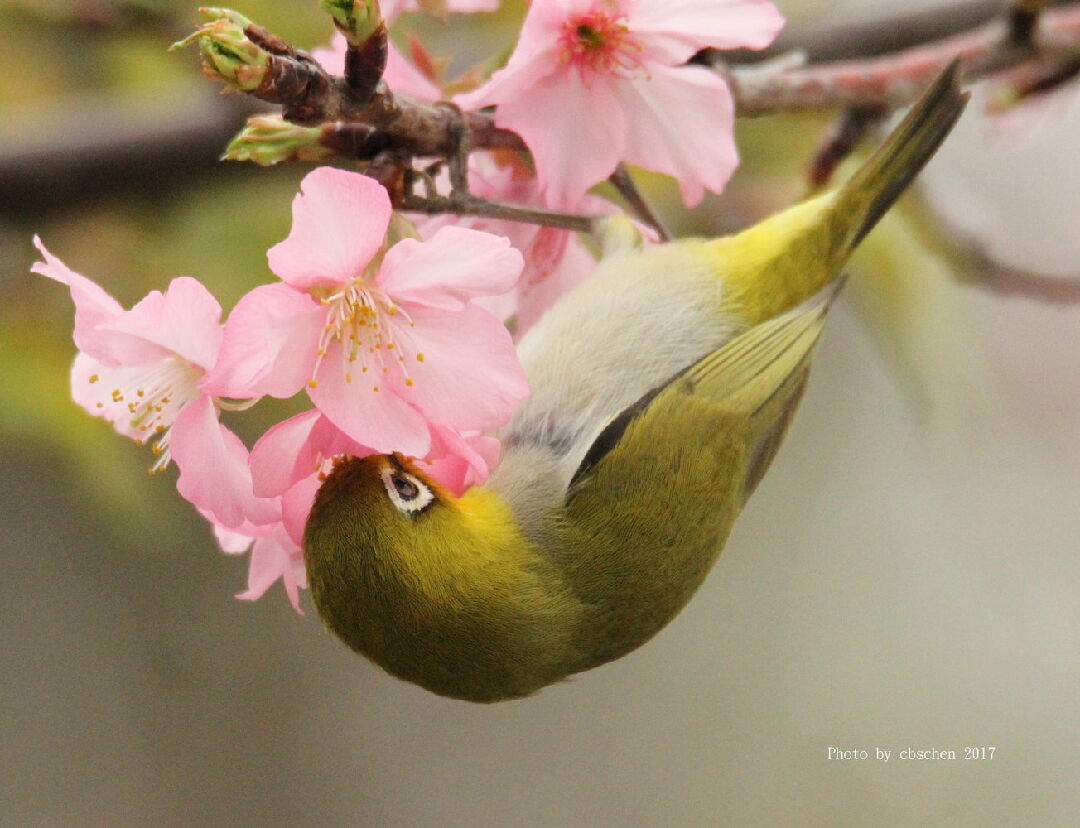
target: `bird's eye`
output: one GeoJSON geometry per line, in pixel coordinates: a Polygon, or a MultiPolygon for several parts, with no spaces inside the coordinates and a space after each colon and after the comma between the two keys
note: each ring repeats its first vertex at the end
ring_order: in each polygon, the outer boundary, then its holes
{"type": "Polygon", "coordinates": [[[406,478],[401,475],[395,474],[391,476],[391,481],[400,497],[404,500],[410,501],[416,498],[419,493],[419,488],[413,481],[406,478]]]}
{"type": "Polygon", "coordinates": [[[430,489],[421,481],[411,474],[392,467],[387,467],[382,472],[382,478],[388,497],[403,514],[413,515],[423,510],[433,501],[434,496],[430,489]]]}

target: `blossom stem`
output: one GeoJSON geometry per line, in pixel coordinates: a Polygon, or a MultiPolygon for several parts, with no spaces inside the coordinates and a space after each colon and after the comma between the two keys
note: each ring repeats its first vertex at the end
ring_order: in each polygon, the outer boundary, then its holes
{"type": "Polygon", "coordinates": [[[489,201],[466,193],[454,193],[449,196],[430,194],[422,197],[408,192],[396,207],[407,212],[417,212],[431,215],[445,213],[476,216],[541,225],[587,233],[591,233],[599,216],[566,213],[550,210],[489,201]]]}
{"type": "Polygon", "coordinates": [[[664,242],[672,240],[672,235],[656,212],[640,192],[625,164],[620,163],[609,178],[609,182],[617,189],[640,219],[655,230],[660,241],[664,242]]]}

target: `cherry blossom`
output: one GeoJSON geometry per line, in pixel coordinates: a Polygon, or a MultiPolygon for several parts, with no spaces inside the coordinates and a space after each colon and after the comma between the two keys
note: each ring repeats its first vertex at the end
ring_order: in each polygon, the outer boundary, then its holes
{"type": "Polygon", "coordinates": [[[69,269],[35,237],[34,241],[45,260],[34,264],[31,270],[68,286],[75,305],[74,339],[79,351],[72,368],[72,393],[76,402],[90,413],[104,418],[120,433],[141,443],[150,441],[158,459],[153,468],[158,471],[174,459],[180,471],[177,487],[183,496],[224,526],[237,527],[247,521],[256,525],[279,517],[278,505],[253,496],[245,446],[218,419],[220,402],[206,395],[199,384],[216,359],[222,338],[220,305],[199,281],[188,277],[174,279],[164,294],[154,290],[128,311],[92,280],[69,269]]]}
{"type": "Polygon", "coordinates": [[[529,389],[508,332],[497,318],[471,301],[477,297],[505,293],[519,277],[523,260],[506,239],[459,227],[444,227],[425,242],[407,238],[384,252],[383,244],[391,212],[388,196],[382,186],[361,175],[324,166],[307,175],[293,204],[293,226],[288,237],[268,252],[270,267],[284,281],[256,288],[239,301],[227,321],[220,359],[203,384],[208,393],[233,397],[269,395],[287,398],[304,388],[317,408],[350,439],[373,450],[425,458],[431,449],[433,426],[480,431],[501,426],[529,389]]]}
{"type": "Polygon", "coordinates": [[[694,53],[705,47],[759,49],[769,44],[784,23],[780,13],[766,0],[533,0],[518,43],[506,67],[495,73],[484,86],[455,100],[467,109],[497,104],[496,124],[519,133],[531,149],[546,200],[552,206],[570,210],[590,186],[607,178],[621,160],[677,177],[686,203],[698,204],[705,189],[720,191],[739,162],[733,135],[734,107],[730,91],[718,74],[704,67],[683,65],[694,53]]]}

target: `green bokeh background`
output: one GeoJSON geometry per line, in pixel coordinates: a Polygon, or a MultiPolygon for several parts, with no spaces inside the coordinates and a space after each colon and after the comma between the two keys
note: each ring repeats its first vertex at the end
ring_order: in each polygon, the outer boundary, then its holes
{"type": "MultiPolygon", "coordinates": [[[[245,584],[246,559],[221,556],[203,522],[174,494],[174,472],[148,477],[151,456],[83,413],[68,399],[72,307],[62,287],[29,273],[32,234],[127,305],[178,275],[197,275],[229,309],[244,291],[270,278],[264,252],[288,232],[290,200],[305,169],[204,166],[43,208],[0,204],[0,656],[0,823],[14,825],[938,825],[1072,825],[1080,811],[1080,562],[1080,309],[1000,297],[957,283],[950,265],[924,247],[910,203],[872,236],[822,345],[810,389],[787,445],[739,524],[717,568],[687,610],[648,646],[620,661],[518,702],[484,708],[441,699],[379,673],[329,637],[312,614],[295,617],[278,586],[256,604],[232,600],[245,584]],[[986,746],[998,748],[993,761],[877,762],[873,749],[986,746]],[[829,762],[828,747],[869,749],[867,761],[829,762]]],[[[166,54],[167,43],[195,23],[194,9],[181,3],[19,2],[0,2],[0,151],[56,142],[58,120],[89,99],[185,118],[184,103],[215,92],[198,73],[194,51],[166,54]]],[[[1074,149],[1080,117],[1067,103],[1043,126],[1005,132],[972,110],[925,177],[929,199],[1012,263],[1065,274],[1076,267],[1080,180],[1074,149]]],[[[684,232],[710,233],[739,226],[798,195],[798,177],[825,118],[766,119],[740,128],[744,164],[728,193],[689,216],[679,215],[672,188],[647,178],[649,194],[684,232]]],[[[454,26],[418,19],[418,29],[446,52],[508,42],[521,2],[454,26]]],[[[331,30],[312,3],[265,0],[239,9],[300,46],[318,46],[331,30]]],[[[230,421],[249,441],[291,409],[280,402],[230,421]]],[[[789,18],[846,17],[857,4],[787,2],[789,18]]]]}

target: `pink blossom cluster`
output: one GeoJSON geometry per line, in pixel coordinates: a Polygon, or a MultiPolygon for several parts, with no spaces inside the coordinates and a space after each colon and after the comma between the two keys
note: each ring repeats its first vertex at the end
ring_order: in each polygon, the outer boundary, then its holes
{"type": "MultiPolygon", "coordinates": [[[[593,268],[595,259],[576,233],[488,218],[447,216],[417,220],[417,237],[388,242],[392,211],[388,195],[376,182],[360,175],[324,166],[307,175],[293,203],[291,232],[267,254],[270,268],[280,281],[256,287],[240,300],[222,324],[222,308],[201,282],[184,276],[125,310],[96,283],[70,269],[35,239],[44,259],[32,269],[69,287],[75,308],[72,393],[76,402],[126,436],[152,445],[158,470],[176,462],[178,490],[211,524],[224,552],[251,552],[246,599],[258,598],[279,578],[298,612],[298,590],[306,584],[300,542],[320,480],[337,457],[398,452],[421,464],[431,478],[454,494],[485,479],[500,450],[490,432],[506,422],[528,388],[505,321],[520,333],[593,268]],[[312,407],[268,430],[250,449],[221,421],[267,397],[288,398],[304,393],[312,407]]],[[[515,153],[472,153],[469,165],[470,190],[488,200],[593,213],[614,209],[587,192],[624,162],[673,175],[690,205],[724,186],[736,164],[731,93],[717,73],[686,63],[701,48],[763,48],[784,22],[769,0],[532,0],[517,46],[505,66],[479,87],[454,99],[463,108],[495,106],[496,125],[516,131],[528,145],[531,162],[515,153]]],[[[385,80],[391,89],[422,99],[437,100],[445,91],[391,46],[385,80]]],[[[331,73],[344,71],[345,40],[340,36],[315,56],[331,73]]],[[[499,0],[445,0],[447,12],[493,11],[499,0]]],[[[382,0],[385,20],[426,7],[422,0],[382,0]]]]}
{"type": "MultiPolygon", "coordinates": [[[[532,0],[516,47],[505,66],[480,87],[453,100],[464,109],[494,106],[497,125],[517,132],[529,146],[533,167],[478,151],[470,156],[470,183],[473,193],[491,200],[582,212],[606,212],[612,206],[585,193],[625,162],[675,176],[688,205],[699,203],[705,189],[720,192],[739,162],[734,140],[734,103],[725,81],[715,71],[686,63],[700,49],[765,48],[784,25],[783,17],[769,0],[532,0]]],[[[514,315],[518,333],[527,329],[547,306],[590,272],[596,262],[576,234],[567,231],[485,219],[445,217],[417,222],[423,235],[453,222],[506,236],[525,257],[525,275],[511,293],[485,304],[507,319],[514,315]]],[[[438,100],[443,90],[391,46],[384,80],[393,91],[423,99],[438,100]]],[[[339,33],[328,48],[316,50],[314,56],[332,73],[343,74],[347,43],[339,33]]],[[[445,9],[451,12],[495,11],[499,0],[446,0],[445,9]]],[[[421,10],[419,0],[391,0],[380,4],[386,21],[392,25],[401,12],[421,10]]]]}
{"type": "Polygon", "coordinates": [[[295,608],[305,579],[301,550],[303,528],[321,478],[335,457],[397,452],[415,459],[430,477],[455,494],[484,479],[499,453],[498,441],[482,433],[502,425],[529,390],[509,333],[500,319],[473,300],[505,294],[518,283],[523,259],[506,238],[464,227],[442,226],[425,241],[408,238],[387,246],[391,207],[385,189],[365,176],[325,166],[307,175],[293,204],[293,225],[288,237],[268,252],[270,268],[281,280],[254,288],[239,301],[222,325],[220,305],[201,283],[190,277],[175,278],[164,293],[155,290],[127,311],[92,280],[71,270],[35,239],[44,258],[32,270],[68,286],[75,306],[74,340],[79,350],[71,372],[73,399],[88,411],[107,420],[122,435],[153,445],[159,470],[173,460],[179,471],[177,490],[212,524],[224,552],[251,551],[248,588],[240,597],[257,598],[280,577],[295,608]],[[304,390],[314,407],[269,429],[250,451],[221,420],[221,413],[245,409],[264,396],[289,398],[304,390]]]}

